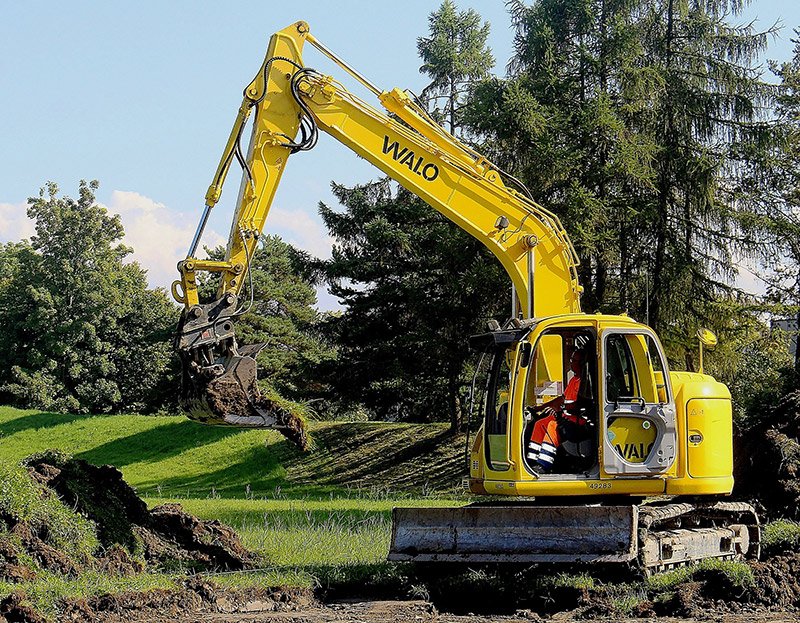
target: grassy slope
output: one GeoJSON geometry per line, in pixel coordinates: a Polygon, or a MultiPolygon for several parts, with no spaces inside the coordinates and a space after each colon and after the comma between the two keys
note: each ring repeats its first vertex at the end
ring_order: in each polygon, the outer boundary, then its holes
{"type": "MultiPolygon", "coordinates": [[[[391,508],[397,504],[420,506],[464,503],[464,497],[438,498],[421,495],[427,489],[447,490],[458,482],[463,454],[462,444],[445,439],[443,426],[311,423],[317,448],[310,453],[299,453],[275,433],[202,427],[181,418],[129,416],[80,416],[51,414],[0,407],[0,459],[12,461],[53,446],[97,463],[112,463],[121,468],[127,480],[149,495],[152,504],[178,499],[188,511],[204,518],[216,518],[238,529],[246,545],[264,554],[268,566],[261,572],[217,576],[214,581],[238,587],[250,584],[310,586],[382,584],[393,586],[402,579],[408,568],[384,562],[389,540],[391,508]]],[[[178,586],[181,578],[157,573],[117,579],[92,572],[71,580],[50,573],[20,587],[0,582],[0,596],[21,587],[42,611],[53,614],[58,597],[178,586]]],[[[647,595],[666,598],[677,583],[691,578],[697,569],[686,568],[655,576],[643,583],[609,585],[606,592],[625,614],[647,595]]],[[[800,526],[790,521],[768,526],[765,543],[774,548],[800,540],[800,526]]],[[[595,580],[587,575],[548,574],[542,578],[544,592],[559,586],[595,587],[595,580]]],[[[722,567],[745,591],[751,579],[748,568],[740,563],[709,562],[698,569],[722,567]]],[[[476,574],[474,591],[485,591],[486,577],[476,574]]]]}
{"type": "Polygon", "coordinates": [[[452,490],[458,483],[463,465],[463,446],[446,438],[445,426],[371,423],[311,423],[311,432],[315,447],[311,452],[301,453],[272,431],[252,431],[207,427],[176,417],[108,416],[83,416],[54,414],[0,407],[0,457],[15,461],[46,448],[58,448],[97,464],[109,463],[121,468],[127,481],[146,496],[197,498],[214,497],[237,498],[285,495],[324,496],[349,488],[401,491],[452,490]]]}
{"type": "MultiPolygon", "coordinates": [[[[392,506],[399,505],[424,506],[463,503],[466,499],[457,494],[445,498],[426,495],[434,491],[453,493],[463,470],[463,441],[448,440],[445,426],[368,423],[310,423],[314,450],[302,454],[277,433],[206,427],[178,417],[88,416],[54,414],[0,407],[0,458],[12,462],[48,448],[57,448],[96,464],[110,463],[120,468],[126,479],[152,504],[177,500],[190,512],[204,518],[219,519],[239,530],[245,545],[263,554],[269,565],[263,573],[225,576],[223,581],[239,585],[251,582],[310,586],[388,576],[397,572],[385,560],[390,535],[392,506]]],[[[54,595],[82,596],[109,589],[104,582],[53,579],[25,586],[43,609],[51,608],[54,595]]],[[[174,581],[171,577],[153,576],[146,579],[154,586],[174,581]]],[[[128,587],[122,581],[117,590],[128,587]]]]}

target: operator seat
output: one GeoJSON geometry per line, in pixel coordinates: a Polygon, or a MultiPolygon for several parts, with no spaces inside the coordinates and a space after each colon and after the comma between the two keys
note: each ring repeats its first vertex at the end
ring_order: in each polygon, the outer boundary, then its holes
{"type": "Polygon", "coordinates": [[[580,373],[580,386],[576,402],[570,411],[572,415],[583,418],[585,423],[581,424],[561,418],[559,422],[559,435],[561,442],[560,448],[563,453],[580,461],[589,463],[593,462],[597,454],[597,405],[595,401],[595,376],[592,369],[595,363],[591,357],[584,357],[580,373]]]}

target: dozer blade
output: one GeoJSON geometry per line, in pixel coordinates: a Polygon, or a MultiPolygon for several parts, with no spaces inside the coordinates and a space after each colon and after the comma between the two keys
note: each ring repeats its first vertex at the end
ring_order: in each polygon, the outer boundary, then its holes
{"type": "Polygon", "coordinates": [[[182,361],[182,377],[181,404],[190,419],[206,424],[254,428],[276,429],[302,449],[308,449],[308,438],[303,420],[275,401],[262,394],[258,388],[256,356],[264,345],[251,345],[238,348],[233,331],[233,318],[237,298],[230,294],[224,298],[209,304],[195,306],[183,312],[174,344],[182,361]]]}
{"type": "Polygon", "coordinates": [[[472,505],[458,508],[394,508],[392,538],[388,559],[393,561],[491,563],[528,563],[627,562],[636,558],[638,550],[637,533],[638,508],[632,505],[620,506],[493,506],[472,505]]]}

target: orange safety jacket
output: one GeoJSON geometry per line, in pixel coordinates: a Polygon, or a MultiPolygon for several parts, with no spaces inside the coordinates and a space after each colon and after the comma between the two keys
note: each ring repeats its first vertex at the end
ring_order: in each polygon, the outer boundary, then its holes
{"type": "MultiPolygon", "coordinates": [[[[535,461],[544,468],[548,470],[552,468],[560,442],[556,415],[551,414],[536,421],[528,446],[527,458],[535,461]]],[[[576,374],[568,383],[564,393],[564,410],[568,409],[577,399],[580,387],[580,377],[576,374]]],[[[567,413],[562,413],[562,417],[573,423],[586,424],[586,419],[567,413]]]]}

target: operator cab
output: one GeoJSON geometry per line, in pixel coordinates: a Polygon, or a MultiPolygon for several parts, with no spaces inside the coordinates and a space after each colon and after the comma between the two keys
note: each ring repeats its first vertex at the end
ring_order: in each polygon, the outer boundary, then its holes
{"type": "Polygon", "coordinates": [[[609,327],[587,322],[572,325],[562,322],[516,323],[522,325],[473,337],[473,346],[482,346],[485,375],[483,398],[480,408],[484,426],[484,462],[489,472],[499,478],[518,461],[530,477],[536,479],[595,479],[604,474],[652,474],[662,472],[673,461],[675,442],[674,403],[671,396],[663,353],[650,329],[627,320],[628,326],[609,327]]]}

